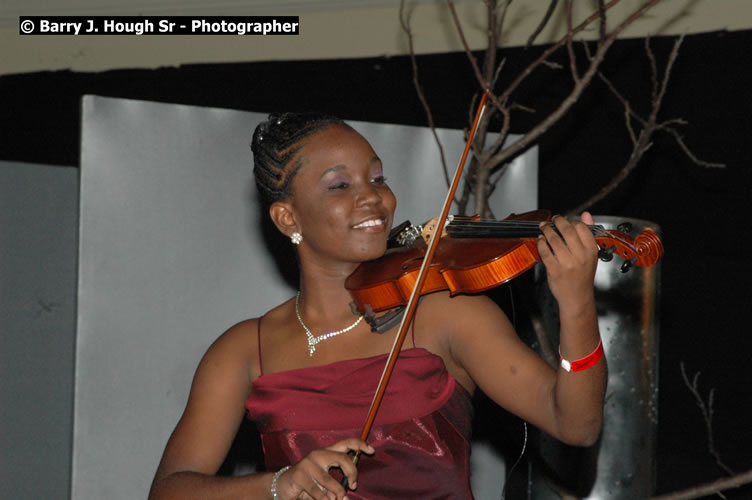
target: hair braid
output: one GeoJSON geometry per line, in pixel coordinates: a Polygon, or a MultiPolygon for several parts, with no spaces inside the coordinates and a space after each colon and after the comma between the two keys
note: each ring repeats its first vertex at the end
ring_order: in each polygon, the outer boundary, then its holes
{"type": "Polygon", "coordinates": [[[301,165],[297,161],[293,166],[292,161],[300,149],[300,141],[316,132],[334,125],[347,126],[342,120],[334,117],[316,113],[271,113],[267,120],[259,124],[254,131],[251,147],[253,154],[255,180],[262,204],[267,208],[272,202],[289,198],[292,181],[301,165]]]}

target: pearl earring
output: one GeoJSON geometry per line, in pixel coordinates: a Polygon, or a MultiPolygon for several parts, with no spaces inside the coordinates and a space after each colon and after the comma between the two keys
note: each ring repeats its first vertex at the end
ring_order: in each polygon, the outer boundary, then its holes
{"type": "Polygon", "coordinates": [[[300,244],[303,238],[301,234],[295,230],[290,237],[292,243],[296,245],[300,244]]]}

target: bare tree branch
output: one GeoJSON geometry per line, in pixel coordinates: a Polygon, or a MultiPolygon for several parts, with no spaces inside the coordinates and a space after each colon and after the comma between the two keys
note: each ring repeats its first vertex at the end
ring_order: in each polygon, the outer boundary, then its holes
{"type": "Polygon", "coordinates": [[[644,120],[632,110],[630,102],[617,90],[613,84],[603,73],[599,72],[599,77],[622,104],[624,108],[625,120],[625,125],[628,131],[631,141],[634,146],[637,142],[637,138],[632,124],[633,119],[639,122],[644,128],[647,124],[645,120],[644,120]]]}
{"type": "Polygon", "coordinates": [[[727,166],[722,163],[717,163],[704,161],[697,158],[686,145],[683,139],[676,130],[672,128],[668,128],[664,129],[661,126],[661,129],[673,135],[678,144],[687,156],[697,165],[709,168],[724,168],[727,166]]]}
{"type": "Polygon", "coordinates": [[[567,15],[566,13],[567,29],[566,44],[570,65],[570,71],[574,82],[577,83],[580,79],[577,68],[577,59],[574,52],[573,41],[573,33],[572,18],[573,0],[567,0],[567,15]]]}
{"type": "MultiPolygon", "coordinates": [[[[481,71],[473,54],[466,40],[453,0],[446,0],[451,13],[466,54],[481,88],[484,90],[493,88],[491,84],[493,78],[490,71],[484,75],[481,71]]],[[[488,29],[489,41],[489,47],[486,54],[493,57],[486,57],[487,61],[495,59],[497,30],[488,29]]],[[[479,127],[477,136],[485,136],[487,125],[493,113],[487,112],[484,116],[483,120],[479,127]]],[[[489,20],[495,24],[496,0],[487,0],[489,20]]],[[[493,92],[489,92],[489,98],[497,110],[504,114],[504,105],[498,99],[493,92]]],[[[486,64],[486,68],[490,68],[493,64],[486,64]]]]}
{"type": "MultiPolygon", "coordinates": [[[[501,40],[501,35],[503,31],[503,27],[506,16],[508,9],[512,2],[512,0],[504,0],[504,6],[503,4],[501,15],[496,17],[498,17],[498,21],[495,26],[496,40],[501,40]]],[[[489,29],[493,26],[489,25],[489,29]]]]}
{"type": "MultiPolygon", "coordinates": [[[[645,37],[645,47],[646,53],[651,61],[651,74],[653,75],[654,99],[660,102],[663,98],[667,89],[670,75],[684,39],[684,34],[675,41],[668,59],[663,78],[659,90],[655,90],[657,86],[657,80],[658,76],[657,65],[655,62],[655,57],[649,43],[650,41],[649,37],[645,37]]],[[[655,122],[657,115],[659,109],[654,109],[649,120],[655,122]]]]}
{"type": "MultiPolygon", "coordinates": [[[[549,49],[515,79],[499,99],[491,92],[489,98],[502,115],[502,124],[501,133],[492,147],[485,152],[481,152],[478,144],[474,144],[474,155],[479,158],[479,165],[474,170],[470,190],[476,194],[476,202],[475,213],[486,217],[488,208],[487,200],[482,196],[487,190],[489,174],[495,169],[503,169],[508,160],[519,154],[562,117],[569,110],[592,80],[608,49],[619,34],[659,0],[650,0],[641,6],[602,40],[585,73],[580,77],[577,72],[575,55],[571,45],[573,36],[595,20],[600,19],[603,26],[606,10],[616,4],[619,0],[613,0],[607,4],[599,4],[599,10],[574,28],[571,23],[572,2],[568,0],[568,32],[559,42],[549,49]],[[520,139],[503,149],[510,127],[510,108],[506,103],[511,93],[534,68],[543,63],[553,51],[568,43],[570,63],[575,81],[573,89],[556,110],[520,139]]],[[[458,16],[452,0],[447,0],[448,5],[470,63],[481,87],[485,89],[490,88],[491,74],[483,74],[467,42],[458,16]]],[[[490,26],[496,25],[495,15],[496,0],[487,0],[490,26]]],[[[478,131],[479,138],[485,137],[489,118],[485,118],[478,131]]],[[[495,37],[489,36],[489,41],[494,47],[492,53],[495,54],[495,37]]],[[[635,163],[649,145],[644,145],[635,163]]],[[[491,66],[487,58],[485,68],[488,72],[491,66]]],[[[470,182],[470,176],[464,182],[470,182]]],[[[467,191],[463,190],[463,198],[467,191]]]]}
{"type": "Polygon", "coordinates": [[[718,467],[728,474],[733,475],[734,471],[725,464],[722,460],[719,453],[715,447],[712,425],[714,411],[713,407],[714,395],[714,389],[710,388],[707,405],[699,391],[698,383],[700,372],[696,373],[691,382],[687,376],[683,362],[680,365],[681,373],[685,384],[694,397],[703,417],[705,423],[708,440],[708,451],[714,458],[718,467]]]}
{"type": "Polygon", "coordinates": [[[443,147],[437,133],[431,109],[423,92],[419,80],[418,68],[415,55],[412,32],[410,28],[409,20],[410,14],[405,15],[405,0],[401,0],[400,5],[399,14],[401,27],[406,34],[408,39],[409,50],[412,67],[413,77],[413,83],[417,94],[426,114],[428,123],[439,150],[442,167],[447,186],[451,185],[450,177],[447,166],[443,147]]]}
{"type": "MultiPolygon", "coordinates": [[[[654,55],[652,51],[649,47],[649,37],[646,36],[645,41],[646,52],[648,59],[650,63],[651,71],[651,96],[652,100],[657,99],[658,89],[658,84],[657,77],[658,73],[656,60],[654,55]]],[[[678,53],[678,47],[675,43],[673,51],[672,49],[672,56],[674,53],[678,53]]],[[[683,38],[683,34],[679,39],[679,44],[683,38]]],[[[670,64],[674,64],[672,60],[670,60],[670,64]]]]}
{"type": "Polygon", "coordinates": [[[549,5],[543,18],[539,24],[532,33],[528,39],[526,46],[526,48],[530,48],[533,44],[535,40],[549,22],[555,10],[559,0],[550,0],[549,5]]]}
{"type": "Polygon", "coordinates": [[[713,482],[697,486],[676,492],[652,497],[650,500],[687,500],[699,498],[714,494],[720,494],[722,491],[739,487],[743,485],[752,483],[752,469],[743,473],[727,478],[717,480],[713,482]]]}
{"type": "MultiPolygon", "coordinates": [[[[587,69],[570,93],[553,112],[535,127],[514,143],[505,149],[493,155],[490,161],[496,165],[504,163],[527,148],[564,115],[578,99],[593,77],[611,45],[618,35],[628,26],[647,11],[660,0],[649,0],[634,12],[607,36],[599,46],[587,69]]],[[[531,73],[536,63],[523,70],[523,72],[502,95],[501,99],[504,100],[511,92],[527,75],[531,73]]],[[[599,17],[599,13],[595,13],[572,30],[575,32],[582,30],[590,22],[599,17]]],[[[545,60],[553,52],[550,47],[537,61],[545,60]]],[[[566,42],[566,36],[561,41],[554,45],[559,47],[566,42]]],[[[617,2],[615,0],[606,5],[606,9],[612,6],[617,2]]]]}
{"type": "MultiPolygon", "coordinates": [[[[497,30],[493,28],[498,25],[497,14],[497,0],[486,0],[487,4],[487,48],[484,61],[483,79],[490,89],[494,71],[497,49],[497,30]]],[[[460,22],[456,18],[456,13],[452,5],[453,16],[455,16],[457,25],[460,22]]]]}
{"type": "Polygon", "coordinates": [[[733,471],[723,463],[714,445],[712,426],[713,410],[713,401],[714,389],[709,390],[707,404],[702,396],[698,387],[699,371],[695,374],[691,381],[687,375],[684,364],[680,363],[681,374],[685,384],[692,394],[702,414],[706,427],[708,439],[708,451],[715,459],[717,465],[732,476],[683,490],[653,497],[650,500],[690,500],[715,494],[725,498],[722,492],[729,489],[752,483],[752,470],[734,475],[733,471]]]}
{"type": "Polygon", "coordinates": [[[654,54],[650,47],[648,39],[646,39],[645,49],[651,64],[652,97],[651,110],[648,118],[644,119],[634,112],[629,102],[602,73],[598,73],[600,78],[623,105],[625,112],[625,123],[633,145],[633,149],[625,166],[604,186],[594,195],[568,213],[577,214],[589,208],[597,202],[603,199],[618,187],[631,173],[636,167],[644,154],[652,144],[651,139],[654,132],[658,130],[667,132],[673,136],[686,155],[696,164],[708,167],[721,167],[725,165],[704,162],[696,158],[686,145],[679,134],[670,125],[683,123],[682,119],[673,119],[658,123],[657,118],[666,92],[672,69],[684,37],[680,36],[675,42],[667,62],[663,77],[659,83],[657,66],[654,54]],[[636,137],[632,123],[633,119],[643,127],[636,137]]]}
{"type": "Polygon", "coordinates": [[[455,24],[466,54],[475,74],[476,77],[480,84],[482,89],[488,88],[488,83],[485,79],[478,65],[477,61],[470,48],[465,37],[464,32],[461,27],[461,23],[456,11],[453,0],[448,0],[447,3],[455,24]]]}
{"type": "Polygon", "coordinates": [[[599,42],[601,42],[605,39],[607,31],[607,24],[606,9],[604,4],[604,0],[598,0],[599,25],[599,42]]]}
{"type": "MultiPolygon", "coordinates": [[[[518,76],[499,97],[500,102],[506,100],[519,86],[539,65],[544,63],[548,58],[566,43],[568,34],[545,50],[542,54],[525,69],[518,76]]],[[[619,0],[612,0],[603,7],[603,12],[599,11],[591,15],[573,29],[572,36],[573,36],[584,30],[588,25],[596,19],[601,17],[606,11],[621,1],[619,0]]],[[[644,5],[632,16],[630,16],[629,24],[642,15],[648,9],[654,5],[659,0],[654,0],[644,5]]]]}

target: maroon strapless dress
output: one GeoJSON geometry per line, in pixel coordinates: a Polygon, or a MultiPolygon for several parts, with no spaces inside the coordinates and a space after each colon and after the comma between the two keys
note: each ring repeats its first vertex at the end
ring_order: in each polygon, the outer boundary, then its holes
{"type": "MultiPolygon", "coordinates": [[[[470,433],[472,406],[470,395],[447,371],[441,358],[421,348],[411,348],[401,352],[386,393],[368,440],[377,451],[373,456],[362,455],[358,467],[358,490],[347,495],[354,499],[472,499],[469,476],[470,433]]],[[[271,471],[296,463],[314,449],[328,446],[344,438],[359,436],[386,360],[386,354],[375,357],[337,362],[322,366],[265,374],[254,381],[251,395],[245,405],[250,419],[255,423],[261,435],[267,469],[271,471]]]]}

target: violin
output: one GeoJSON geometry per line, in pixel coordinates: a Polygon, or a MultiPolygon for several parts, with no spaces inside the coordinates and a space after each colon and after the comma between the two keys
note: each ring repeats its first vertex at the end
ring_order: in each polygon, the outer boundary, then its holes
{"type": "MultiPolygon", "coordinates": [[[[541,233],[540,222],[551,222],[551,213],[546,210],[538,210],[517,215],[513,214],[501,221],[454,216],[444,228],[433,260],[428,270],[420,295],[448,289],[451,295],[482,292],[514,279],[541,261],[537,248],[537,238],[541,233]]],[[[363,263],[346,279],[345,286],[350,292],[360,313],[367,315],[405,305],[416,282],[416,277],[426,253],[427,243],[435,230],[435,221],[430,221],[421,228],[419,239],[414,228],[406,229],[396,236],[397,241],[414,241],[410,244],[389,249],[381,258],[363,263]]],[[[645,230],[633,238],[628,234],[628,224],[621,224],[617,230],[608,230],[599,225],[589,226],[598,246],[600,260],[609,261],[616,255],[624,259],[620,270],[625,273],[635,265],[645,267],[654,265],[662,256],[664,251],[660,238],[653,231],[645,230]]]]}

